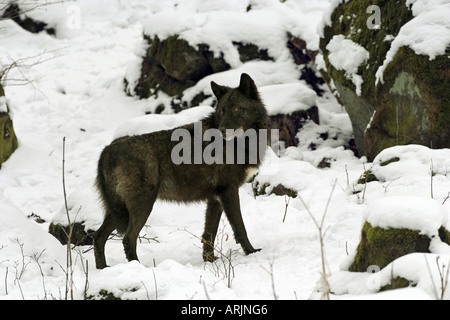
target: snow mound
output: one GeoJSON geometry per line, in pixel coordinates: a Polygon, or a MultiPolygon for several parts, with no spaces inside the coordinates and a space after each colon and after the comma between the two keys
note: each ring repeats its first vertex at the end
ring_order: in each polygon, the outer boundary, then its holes
{"type": "Polygon", "coordinates": [[[380,227],[384,229],[393,228],[401,229],[404,228],[414,230],[418,230],[422,234],[428,235],[430,238],[438,233],[438,229],[447,223],[447,214],[440,203],[433,199],[407,196],[393,196],[380,199],[370,205],[365,212],[365,219],[374,227],[380,227]]]}
{"type": "Polygon", "coordinates": [[[398,258],[381,270],[372,270],[376,272],[355,273],[346,271],[335,272],[329,279],[330,286],[332,291],[339,295],[338,298],[345,299],[345,295],[352,295],[353,299],[369,300],[376,299],[400,299],[394,293],[401,294],[401,299],[414,300],[449,299],[449,294],[442,286],[441,280],[443,276],[442,271],[448,264],[447,258],[438,254],[412,253],[398,258]],[[377,292],[384,286],[391,285],[392,279],[400,277],[406,279],[414,285],[407,288],[377,292]]]}
{"type": "Polygon", "coordinates": [[[316,104],[316,93],[305,85],[301,83],[290,83],[286,84],[274,85],[261,87],[259,90],[261,96],[269,115],[286,114],[290,114],[296,111],[307,110],[316,104]]]}
{"type": "Polygon", "coordinates": [[[447,176],[450,172],[450,149],[431,149],[427,147],[419,145],[407,145],[405,146],[397,146],[386,149],[379,154],[374,160],[374,165],[372,171],[378,179],[384,181],[395,180],[408,177],[417,179],[422,178],[430,179],[432,171],[434,176],[438,175],[447,176]]]}
{"type": "Polygon", "coordinates": [[[200,121],[214,112],[213,108],[209,106],[200,106],[184,110],[176,114],[166,114],[162,115],[156,114],[152,114],[134,118],[125,122],[117,128],[114,135],[114,139],[126,136],[140,135],[158,131],[174,129],[175,128],[195,122],[200,121]]]}
{"type": "MultiPolygon", "coordinates": [[[[80,189],[73,191],[67,198],[67,203],[70,220],[71,223],[81,223],[84,227],[85,231],[96,230],[101,226],[104,218],[104,210],[101,205],[101,201],[97,194],[98,194],[93,181],[92,183],[80,189]]],[[[65,206],[62,206],[58,212],[54,216],[51,221],[54,225],[68,226],[69,224],[65,206]]]]}

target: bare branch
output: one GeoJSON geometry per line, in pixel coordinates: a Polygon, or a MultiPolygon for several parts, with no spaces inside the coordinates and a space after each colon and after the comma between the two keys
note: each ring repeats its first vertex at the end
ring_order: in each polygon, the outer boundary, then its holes
{"type": "Polygon", "coordinates": [[[337,183],[337,178],[333,184],[332,189],[328,198],[321,220],[319,225],[319,223],[310,210],[308,206],[299,193],[298,195],[301,201],[305,208],[315,225],[319,233],[322,268],[321,281],[320,281],[323,287],[323,293],[326,299],[329,300],[329,294],[330,290],[329,285],[327,278],[326,267],[326,262],[324,248],[324,239],[327,232],[330,228],[323,230],[326,215],[337,183]]]}

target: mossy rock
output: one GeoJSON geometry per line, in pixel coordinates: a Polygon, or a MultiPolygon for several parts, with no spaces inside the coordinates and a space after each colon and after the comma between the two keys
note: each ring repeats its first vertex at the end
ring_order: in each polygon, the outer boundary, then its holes
{"type": "Polygon", "coordinates": [[[117,297],[112,293],[104,289],[101,289],[97,295],[88,295],[86,296],[86,300],[110,300],[114,301],[117,300],[121,300],[121,299],[117,297]]]}
{"type": "Polygon", "coordinates": [[[318,96],[322,96],[325,91],[323,86],[326,82],[323,78],[324,76],[328,76],[324,70],[319,71],[315,63],[316,57],[320,51],[310,50],[308,49],[306,41],[300,38],[293,35],[292,33],[288,32],[287,35],[288,40],[287,42],[287,46],[290,51],[296,65],[301,66],[301,75],[300,79],[306,81],[307,84],[316,92],[318,96]]]}
{"type": "Polygon", "coordinates": [[[284,142],[286,148],[292,146],[298,146],[299,142],[297,136],[297,134],[303,127],[308,121],[312,121],[317,124],[319,124],[319,112],[318,107],[313,106],[307,110],[302,110],[294,112],[291,114],[280,114],[269,116],[269,124],[272,129],[279,129],[279,140],[284,142]]]}
{"type": "Polygon", "coordinates": [[[254,60],[270,61],[274,61],[274,59],[273,58],[269,56],[268,51],[267,49],[261,49],[257,46],[253,44],[249,43],[245,43],[233,41],[233,45],[236,46],[238,51],[241,62],[245,63],[246,62],[254,60]]]}
{"type": "Polygon", "coordinates": [[[371,170],[366,170],[361,176],[358,180],[357,183],[359,184],[363,184],[363,185],[367,183],[375,181],[379,181],[379,179],[375,176],[371,170]]]}
{"type": "Polygon", "coordinates": [[[405,0],[390,1],[380,0],[345,1],[337,6],[331,16],[332,25],[324,28],[320,44],[329,77],[328,82],[332,80],[340,96],[340,100],[345,107],[352,121],[355,138],[359,151],[372,161],[377,154],[388,147],[413,143],[440,148],[450,148],[450,127],[447,122],[450,118],[450,61],[450,47],[445,54],[432,60],[427,56],[417,54],[408,47],[401,47],[395,55],[392,62],[388,64],[384,72],[384,83],[376,83],[376,72],[384,62],[387,53],[391,47],[391,42],[386,40],[386,36],[397,37],[402,26],[414,18],[410,9],[405,0]],[[345,71],[335,69],[329,60],[329,51],[325,48],[335,35],[342,35],[365,48],[371,56],[357,69],[363,80],[360,97],[355,92],[355,84],[345,76],[345,71]],[[371,15],[366,9],[373,4],[380,8],[381,24],[379,28],[367,28],[367,21],[371,15]]]}
{"type": "Polygon", "coordinates": [[[389,284],[385,285],[380,288],[380,291],[394,290],[395,289],[410,287],[414,287],[418,284],[415,282],[402,277],[396,277],[390,280],[392,281],[389,284]]]}
{"type": "Polygon", "coordinates": [[[42,31],[46,31],[50,35],[55,35],[56,33],[55,28],[48,27],[47,23],[40,21],[35,20],[30,18],[25,15],[23,16],[20,8],[18,4],[12,2],[6,9],[1,17],[1,18],[6,19],[11,19],[24,29],[32,33],[38,33],[42,31]]]}
{"type": "MultiPolygon", "coordinates": [[[[14,130],[12,118],[9,115],[9,108],[5,96],[5,92],[3,87],[0,82],[0,169],[4,162],[8,160],[13,153],[18,147],[18,140],[14,130]]],[[[0,78],[1,81],[1,75],[0,78]]]]}
{"type": "Polygon", "coordinates": [[[430,61],[428,56],[418,56],[411,48],[401,47],[395,56],[393,61],[388,66],[384,74],[385,83],[380,89],[376,115],[366,133],[366,144],[368,157],[372,158],[384,149],[396,145],[419,144],[438,149],[450,147],[450,127],[447,123],[450,119],[450,61],[448,57],[450,53],[450,48],[448,48],[446,54],[430,61]]]}
{"type": "MultiPolygon", "coordinates": [[[[420,231],[405,229],[399,229],[393,228],[385,229],[378,227],[373,227],[370,223],[366,222],[363,227],[361,233],[361,239],[355,256],[353,262],[349,268],[349,271],[358,272],[366,272],[369,266],[376,266],[381,269],[385,267],[394,260],[400,257],[414,252],[429,253],[429,248],[431,240],[428,236],[420,233],[420,231]]],[[[448,235],[448,232],[442,226],[439,231],[439,235],[442,241],[448,243],[448,239],[440,236],[445,234],[448,235]]]]}
{"type": "MultiPolygon", "coordinates": [[[[74,245],[92,245],[93,241],[91,234],[95,231],[91,230],[86,231],[83,223],[77,223],[79,222],[73,224],[72,236],[70,242],[74,245]]],[[[69,231],[69,226],[65,226],[58,224],[51,223],[49,227],[49,233],[59,240],[61,244],[66,245],[67,243],[69,231]]]]}
{"type": "Polygon", "coordinates": [[[149,44],[149,48],[145,57],[144,57],[141,69],[141,76],[134,91],[140,98],[147,98],[155,94],[160,90],[171,96],[180,97],[184,90],[194,85],[201,79],[213,73],[220,72],[230,69],[229,65],[222,57],[216,58],[210,50],[208,45],[202,44],[195,48],[190,46],[188,42],[177,35],[174,35],[162,40],[156,36],[152,38],[145,36],[145,38],[149,44]]]}
{"type": "Polygon", "coordinates": [[[8,159],[18,147],[18,142],[13,126],[13,122],[8,113],[4,112],[0,112],[0,169],[2,164],[8,159]]]}
{"type": "Polygon", "coordinates": [[[279,184],[274,187],[270,189],[270,183],[263,183],[262,185],[257,181],[253,181],[252,185],[254,196],[269,195],[274,194],[278,196],[287,196],[292,198],[296,198],[298,194],[298,192],[290,188],[285,187],[281,184],[279,184]],[[271,190],[268,193],[267,190],[271,190]]]}

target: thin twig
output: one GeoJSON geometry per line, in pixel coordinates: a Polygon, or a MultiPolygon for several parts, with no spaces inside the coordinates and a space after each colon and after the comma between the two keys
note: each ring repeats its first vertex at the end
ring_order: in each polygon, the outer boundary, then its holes
{"type": "Polygon", "coordinates": [[[284,223],[286,218],[288,208],[290,201],[291,198],[290,197],[285,195],[284,199],[285,201],[285,210],[283,220],[282,222],[284,223]],[[286,196],[287,198],[289,200],[286,200],[286,196]]]}
{"type": "Polygon", "coordinates": [[[207,300],[211,300],[211,299],[207,290],[205,281],[202,281],[202,284],[204,289],[205,295],[207,299],[207,300]]]}
{"type": "Polygon", "coordinates": [[[150,300],[150,298],[148,290],[144,282],[142,280],[141,282],[146,292],[147,298],[147,300],[150,300]]]}
{"type": "Polygon", "coordinates": [[[433,184],[433,178],[435,173],[434,172],[434,168],[433,161],[431,158],[431,164],[430,168],[431,172],[431,182],[430,180],[431,187],[430,185],[431,193],[431,198],[434,199],[433,184]]]}
{"type": "Polygon", "coordinates": [[[63,137],[63,144],[62,167],[62,176],[63,192],[65,208],[66,216],[69,226],[69,231],[67,234],[64,229],[63,229],[66,234],[67,238],[66,251],[66,286],[65,299],[68,300],[68,292],[70,292],[71,299],[73,300],[73,265],[71,249],[71,241],[73,230],[73,225],[71,222],[68,205],[67,198],[65,180],[65,142],[67,138],[63,137]]]}
{"type": "Polygon", "coordinates": [[[436,300],[439,298],[438,291],[436,287],[436,285],[434,281],[432,273],[428,262],[427,255],[424,254],[424,257],[425,261],[429,276],[430,276],[431,283],[434,290],[434,292],[436,300]]]}
{"type": "Polygon", "coordinates": [[[5,275],[5,295],[8,295],[8,281],[7,283],[8,274],[9,270],[7,266],[6,268],[5,275]]]}
{"type": "Polygon", "coordinates": [[[44,292],[44,300],[47,300],[47,292],[45,284],[45,277],[41,266],[39,260],[43,253],[46,249],[42,249],[44,250],[38,255],[39,254],[35,254],[34,253],[33,258],[37,264],[39,268],[41,274],[43,290],[44,292]]]}
{"type": "Polygon", "coordinates": [[[442,205],[444,205],[446,201],[450,198],[450,192],[448,192],[448,196],[447,194],[446,198],[444,198],[442,205]]]}
{"type": "Polygon", "coordinates": [[[264,271],[265,271],[270,275],[271,279],[272,290],[273,296],[275,300],[278,300],[278,296],[276,292],[275,286],[274,273],[274,267],[273,269],[274,264],[274,260],[271,260],[269,264],[270,269],[268,270],[264,267],[262,267],[264,271]]]}
{"type": "Polygon", "coordinates": [[[154,268],[152,270],[154,282],[155,290],[155,300],[158,300],[158,293],[157,282],[155,273],[154,268]]]}
{"type": "Polygon", "coordinates": [[[329,285],[327,279],[326,266],[326,262],[324,250],[324,239],[327,232],[329,229],[328,227],[324,232],[323,229],[324,223],[327,212],[337,183],[337,178],[333,184],[332,189],[328,198],[321,220],[320,225],[299,193],[299,197],[306,210],[311,218],[317,229],[319,233],[320,248],[321,252],[322,274],[321,279],[324,286],[325,290],[326,299],[329,300],[329,285]]]}

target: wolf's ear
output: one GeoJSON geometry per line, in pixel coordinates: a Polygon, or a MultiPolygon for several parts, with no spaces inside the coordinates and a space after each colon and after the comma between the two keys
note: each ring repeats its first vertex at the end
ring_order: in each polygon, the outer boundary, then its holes
{"type": "Polygon", "coordinates": [[[218,85],[218,84],[213,81],[211,81],[211,88],[214,94],[218,99],[220,98],[226,93],[227,89],[226,87],[218,85]]]}
{"type": "Polygon", "coordinates": [[[244,73],[241,76],[240,80],[240,84],[238,90],[242,93],[249,98],[254,99],[259,99],[259,96],[257,88],[253,80],[248,74],[244,73]]]}

